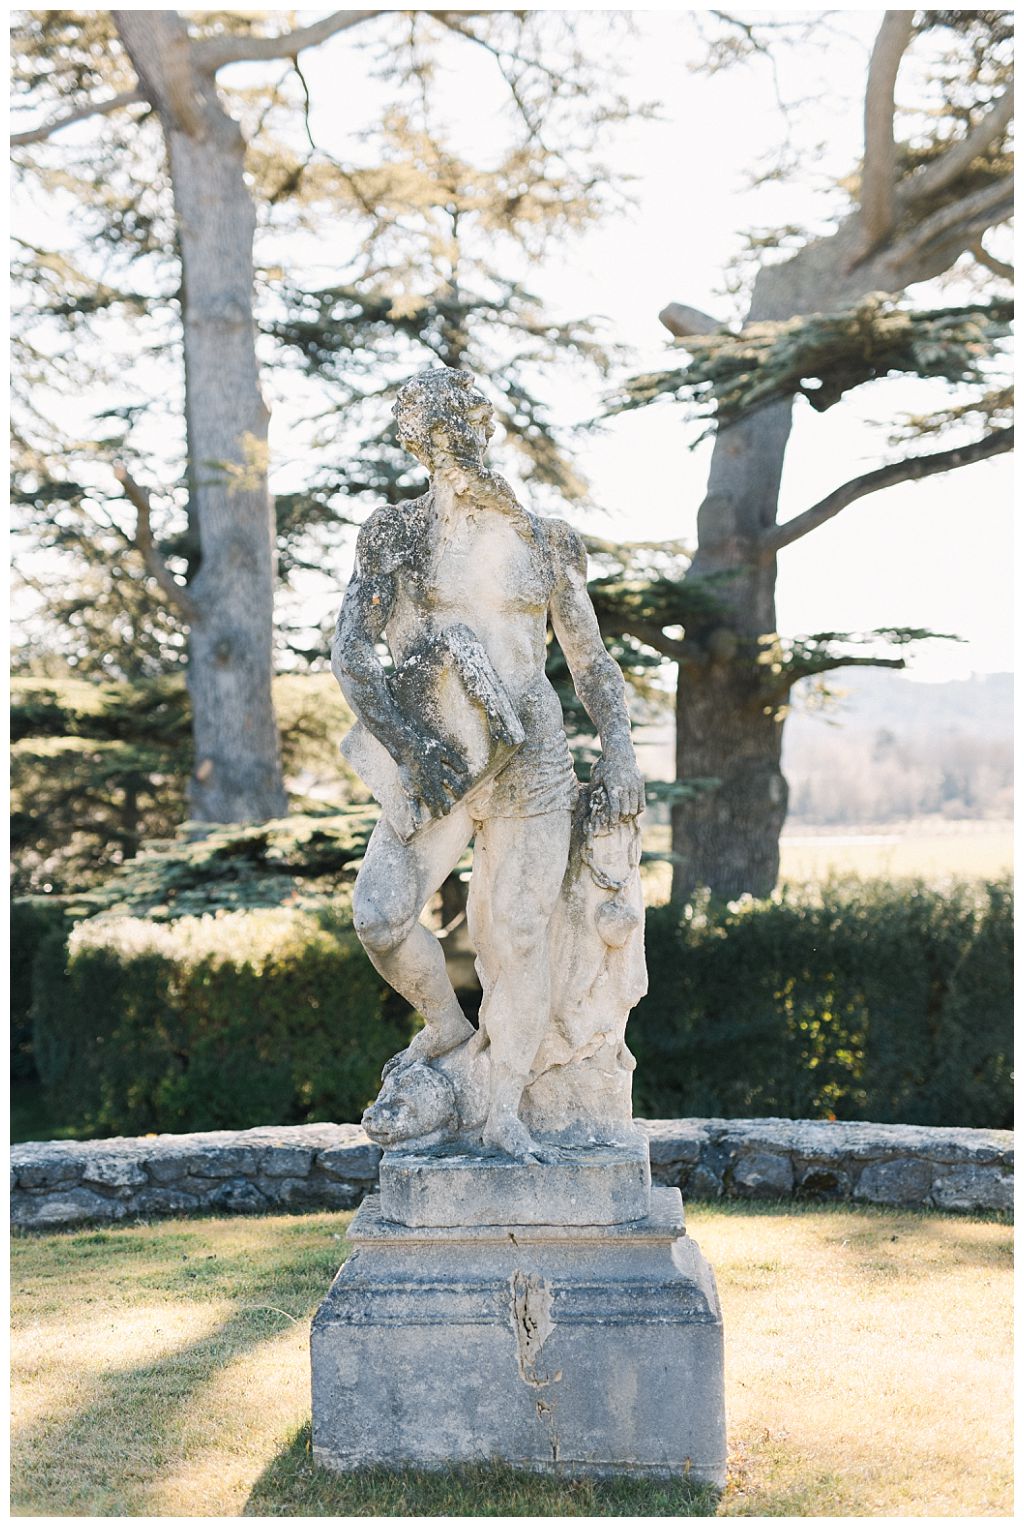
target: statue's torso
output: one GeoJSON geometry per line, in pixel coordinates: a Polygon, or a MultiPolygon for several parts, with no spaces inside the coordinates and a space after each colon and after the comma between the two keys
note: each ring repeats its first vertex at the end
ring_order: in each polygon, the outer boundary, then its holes
{"type": "Polygon", "coordinates": [[[544,523],[522,512],[518,519],[493,508],[458,514],[446,522],[433,516],[428,500],[415,509],[404,554],[393,565],[395,600],[385,633],[394,663],[398,664],[428,637],[456,624],[466,625],[481,642],[526,731],[526,742],[500,774],[483,786],[473,802],[480,815],[530,815],[571,808],[578,788],[564,728],[561,703],[545,672],[548,611],[557,574],[544,523]]]}
{"type": "Polygon", "coordinates": [[[523,519],[522,526],[495,509],[461,513],[447,523],[425,516],[424,532],[409,560],[395,571],[395,602],[386,633],[393,659],[398,663],[428,635],[460,622],[470,628],[480,641],[514,702],[544,676],[547,616],[554,578],[539,523],[523,519]]]}

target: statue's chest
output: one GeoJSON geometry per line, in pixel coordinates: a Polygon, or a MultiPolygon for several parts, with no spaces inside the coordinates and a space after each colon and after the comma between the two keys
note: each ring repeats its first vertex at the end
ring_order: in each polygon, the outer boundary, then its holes
{"type": "Polygon", "coordinates": [[[493,513],[479,518],[469,517],[453,526],[437,526],[410,574],[410,594],[421,607],[437,612],[486,615],[492,613],[546,609],[550,594],[550,579],[543,552],[534,537],[521,534],[510,520],[493,513]]]}

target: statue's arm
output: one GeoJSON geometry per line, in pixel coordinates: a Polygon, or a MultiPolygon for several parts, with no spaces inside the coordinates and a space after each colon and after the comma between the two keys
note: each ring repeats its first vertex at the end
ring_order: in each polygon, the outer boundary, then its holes
{"type": "Polygon", "coordinates": [[[403,781],[410,793],[424,801],[433,814],[443,814],[465,789],[465,766],[444,743],[407,717],[395,702],[375,649],[393,612],[396,594],[396,574],[378,549],[379,526],[374,516],[363,527],[357,542],[356,567],[341,604],[331,649],[332,670],[353,712],[388,751],[402,772],[403,781]]]}
{"type": "Polygon", "coordinates": [[[385,672],[375,650],[393,610],[395,598],[395,573],[383,569],[375,552],[373,526],[368,522],[359,535],[355,572],[344,595],[331,648],[332,669],[344,695],[356,715],[387,749],[397,763],[402,764],[415,743],[413,729],[396,705],[387,684],[385,672]]]}
{"type": "Polygon", "coordinates": [[[593,782],[605,784],[613,819],[637,816],[644,808],[644,790],[632,743],[624,682],[619,668],[605,647],[587,587],[585,547],[577,534],[561,521],[549,522],[556,569],[556,582],[550,606],[552,625],[567,662],[578,695],[601,740],[602,756],[592,775],[593,782]]]}

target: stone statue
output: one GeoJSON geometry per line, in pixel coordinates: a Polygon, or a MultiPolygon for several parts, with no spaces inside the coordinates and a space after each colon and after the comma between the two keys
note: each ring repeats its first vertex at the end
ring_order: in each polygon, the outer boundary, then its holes
{"type": "Polygon", "coordinates": [[[424,372],[401,388],[395,410],[400,441],[430,472],[430,486],[423,498],[375,511],[359,533],[356,570],[342,604],[332,651],[332,668],[358,720],[342,749],[383,806],[354,889],[354,926],[377,970],[423,1015],[425,1026],[385,1070],[382,1092],[363,1122],[384,1146],[429,1146],[453,1139],[477,1141],[525,1162],[556,1161],[561,1145],[615,1143],[631,1136],[630,1079],[633,1062],[623,1038],[627,1013],[646,988],[637,819],[645,805],[632,743],[622,677],[604,646],[586,587],[586,555],[579,537],[562,521],[537,517],[519,505],[508,483],[483,464],[493,426],[493,410],[468,373],[443,367],[424,372]],[[467,915],[483,992],[479,1030],[466,1019],[447,974],[441,945],[418,917],[473,840],[474,859],[467,915]],[[585,789],[576,780],[557,696],[544,672],[549,619],[564,653],[578,694],[600,737],[602,754],[585,789]],[[375,649],[384,638],[394,667],[385,671],[375,649]]]}
{"type": "Polygon", "coordinates": [[[313,1459],[338,1472],[368,1466],[434,1468],[495,1460],[552,1473],[677,1477],[721,1486],[726,1464],[722,1319],[712,1272],[686,1233],[679,1189],[652,1185],[647,1135],[633,1124],[627,1015],[646,988],[638,819],[644,807],[620,673],[604,647],[587,591],[584,547],[564,522],[532,516],[482,460],[492,428],[492,409],[467,373],[439,367],[403,386],[396,405],[399,439],[430,470],[429,492],[413,503],[377,510],[363,527],[333,649],[333,668],[357,718],[342,748],[382,806],[353,894],[355,926],[378,971],[422,1013],[426,1025],[384,1069],[381,1091],[362,1122],[383,1147],[378,1190],[367,1195],[346,1233],[354,1248],[319,1307],[311,1331],[313,1459]],[[478,1029],[462,1013],[437,938],[417,919],[472,840],[475,848],[466,914],[483,992],[478,1029]],[[603,750],[584,786],[575,777],[558,699],[544,672],[550,620],[603,750]],[[386,670],[376,653],[383,638],[393,660],[386,670]]]}

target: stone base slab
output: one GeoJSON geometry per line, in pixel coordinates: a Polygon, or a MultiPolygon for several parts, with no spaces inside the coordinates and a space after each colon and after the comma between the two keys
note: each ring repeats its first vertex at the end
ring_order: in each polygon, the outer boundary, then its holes
{"type": "Polygon", "coordinates": [[[574,1475],[650,1474],[721,1486],[726,1468],[722,1320],[712,1271],[685,1232],[679,1190],[655,1188],[646,1219],[616,1226],[401,1227],[383,1220],[378,1195],[366,1199],[349,1232],[355,1247],[317,1313],[311,1330],[314,1460],[339,1472],[367,1466],[439,1468],[470,1462],[501,1461],[515,1467],[574,1475]]]}
{"type": "Polygon", "coordinates": [[[647,1139],[639,1137],[626,1145],[568,1146],[561,1148],[557,1162],[526,1165],[501,1152],[453,1144],[417,1151],[387,1151],[379,1171],[381,1214],[387,1220],[409,1227],[446,1227],[496,1224],[576,1226],[618,1224],[645,1218],[650,1210],[651,1177],[647,1139]]]}

